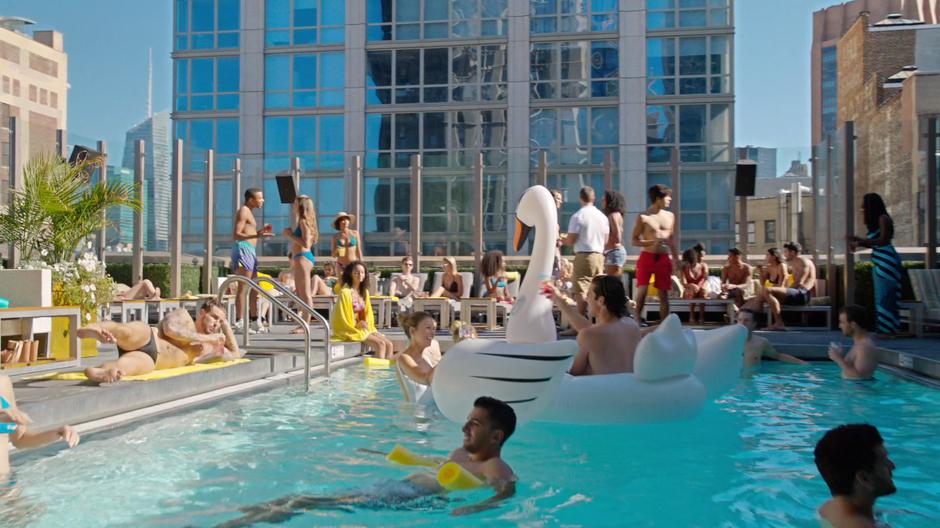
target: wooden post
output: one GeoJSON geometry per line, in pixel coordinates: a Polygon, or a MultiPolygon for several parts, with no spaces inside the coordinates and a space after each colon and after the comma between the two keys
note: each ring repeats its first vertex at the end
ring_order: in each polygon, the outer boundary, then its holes
{"type": "Polygon", "coordinates": [[[484,242],[483,238],[484,228],[483,184],[484,180],[484,158],[482,152],[478,152],[476,162],[474,166],[474,177],[473,186],[474,190],[473,199],[473,208],[475,221],[474,226],[474,272],[476,279],[476,284],[482,284],[481,277],[479,277],[480,264],[484,250],[484,242]]]}
{"type": "Polygon", "coordinates": [[[213,278],[214,228],[214,149],[208,149],[206,153],[206,176],[205,183],[206,187],[205,194],[205,227],[204,231],[205,245],[205,255],[203,263],[203,292],[209,294],[213,292],[213,278]]]}
{"type": "Polygon", "coordinates": [[[679,150],[676,146],[671,149],[670,163],[671,175],[672,199],[671,209],[675,214],[674,239],[677,247],[682,247],[681,234],[681,228],[680,221],[681,217],[680,188],[681,184],[680,177],[680,165],[679,150]]]}
{"type": "Polygon", "coordinates": [[[144,193],[145,167],[145,144],[144,140],[137,140],[135,143],[135,178],[136,194],[142,208],[135,212],[134,219],[134,241],[132,263],[132,283],[135,284],[143,279],[143,270],[144,216],[146,208],[146,203],[144,193]]]}
{"type": "Polygon", "coordinates": [[[537,176],[536,183],[537,185],[541,185],[548,188],[548,155],[547,151],[543,150],[539,154],[539,159],[537,176]]]}
{"type": "Polygon", "coordinates": [[[938,148],[938,119],[934,117],[928,120],[927,147],[927,169],[926,173],[927,181],[926,216],[926,256],[925,265],[927,269],[937,268],[936,252],[937,248],[937,166],[940,161],[940,148],[938,148]]]}
{"type": "Polygon", "coordinates": [[[420,272],[421,244],[422,216],[422,176],[421,155],[411,155],[411,244],[412,258],[414,261],[414,269],[420,272]]]}
{"type": "Polygon", "coordinates": [[[174,198],[171,202],[171,230],[169,243],[171,267],[170,281],[171,289],[171,297],[177,298],[182,295],[181,287],[182,225],[183,168],[183,140],[177,139],[174,143],[172,166],[171,190],[174,198]]]}
{"type": "Polygon", "coordinates": [[[236,158],[234,161],[233,176],[233,183],[232,187],[233,191],[233,195],[232,199],[233,203],[233,215],[237,212],[240,207],[242,197],[241,178],[242,174],[240,158],[236,158]]]}
{"type": "Polygon", "coordinates": [[[613,183],[613,174],[614,170],[612,156],[612,152],[608,150],[605,154],[603,165],[604,175],[604,190],[614,190],[613,183]]]}
{"type": "MultiPolygon", "coordinates": [[[[108,147],[106,141],[100,140],[97,143],[97,149],[101,154],[101,158],[100,165],[98,169],[99,173],[99,182],[106,185],[108,181],[108,174],[107,170],[108,160],[108,147]]],[[[107,228],[107,211],[102,211],[104,223],[99,232],[97,238],[97,254],[99,261],[104,265],[105,259],[107,228]]]]}
{"type": "MultiPolygon", "coordinates": [[[[855,236],[855,217],[854,184],[855,162],[855,144],[854,121],[847,121],[844,125],[844,163],[845,168],[843,193],[845,202],[845,222],[844,237],[855,236]]],[[[854,271],[855,255],[845,247],[844,304],[853,304],[855,300],[855,275],[854,271]]]]}

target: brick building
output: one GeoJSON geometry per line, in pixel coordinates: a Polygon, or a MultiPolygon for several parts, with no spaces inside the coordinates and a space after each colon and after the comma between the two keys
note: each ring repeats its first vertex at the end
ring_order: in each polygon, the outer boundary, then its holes
{"type": "MultiPolygon", "coordinates": [[[[940,39],[940,27],[894,15],[872,24],[868,13],[862,13],[838,43],[838,112],[836,125],[840,130],[846,121],[854,121],[856,129],[856,151],[855,198],[858,205],[865,193],[876,192],[882,195],[895,221],[895,244],[903,246],[918,245],[922,240],[924,216],[922,195],[926,184],[925,177],[924,138],[927,118],[940,113],[940,55],[935,52],[940,39]]],[[[863,229],[859,215],[855,222],[863,229]]]]}

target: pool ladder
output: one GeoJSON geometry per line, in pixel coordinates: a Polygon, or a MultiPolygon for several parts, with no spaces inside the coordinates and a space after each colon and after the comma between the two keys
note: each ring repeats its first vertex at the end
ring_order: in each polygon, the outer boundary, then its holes
{"type": "MultiPolygon", "coordinates": [[[[254,280],[238,275],[231,275],[219,286],[218,301],[222,301],[224,294],[232,284],[245,284],[249,288],[265,298],[300,325],[304,333],[304,373],[305,391],[310,392],[310,380],[311,324],[304,321],[303,317],[290,308],[280,297],[273,295],[261,286],[262,281],[268,283],[284,297],[295,303],[298,308],[311,316],[311,323],[315,321],[324,329],[324,371],[326,376],[330,377],[331,365],[331,352],[330,329],[328,322],[321,314],[305,303],[293,292],[274,280],[264,277],[260,277],[254,280]]],[[[247,321],[247,313],[242,313],[243,333],[242,346],[248,347],[249,343],[249,325],[247,321]]],[[[244,302],[244,309],[248,310],[248,303],[244,302]]],[[[243,295],[248,296],[247,290],[243,295]]]]}

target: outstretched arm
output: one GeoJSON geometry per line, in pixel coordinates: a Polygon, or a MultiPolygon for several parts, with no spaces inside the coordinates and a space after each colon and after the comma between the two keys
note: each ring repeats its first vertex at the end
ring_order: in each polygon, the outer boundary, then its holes
{"type": "Polygon", "coordinates": [[[805,365],[806,362],[791,355],[778,352],[768,340],[762,354],[767,357],[780,361],[793,364],[805,365]]]}
{"type": "Polygon", "coordinates": [[[475,513],[497,507],[499,503],[513,496],[516,490],[515,482],[516,478],[509,466],[500,460],[498,460],[493,463],[488,463],[483,466],[483,475],[488,483],[495,491],[494,495],[478,503],[454,509],[451,514],[456,516],[475,513]]]}
{"type": "Polygon", "coordinates": [[[586,318],[577,310],[577,306],[565,295],[550,281],[543,281],[543,287],[545,292],[550,298],[559,308],[565,316],[573,328],[578,331],[591,326],[591,322],[586,318]]]}
{"type": "Polygon", "coordinates": [[[28,415],[18,409],[13,391],[12,385],[9,378],[5,376],[0,376],[0,396],[7,400],[9,408],[0,410],[0,420],[10,421],[18,425],[10,435],[10,441],[16,448],[30,448],[39,447],[61,439],[65,441],[72,447],[78,444],[80,437],[71,426],[65,425],[55,429],[40,432],[29,429],[28,424],[32,423],[28,415]]]}

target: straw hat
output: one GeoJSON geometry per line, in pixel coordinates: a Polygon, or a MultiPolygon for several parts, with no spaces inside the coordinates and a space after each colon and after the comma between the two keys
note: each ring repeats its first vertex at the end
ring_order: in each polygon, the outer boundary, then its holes
{"type": "Polygon", "coordinates": [[[339,230],[339,225],[340,220],[344,218],[348,219],[351,225],[353,224],[355,219],[354,215],[348,213],[344,211],[340,211],[336,216],[332,224],[335,230],[339,230]]]}

